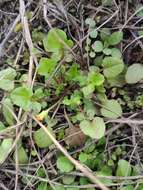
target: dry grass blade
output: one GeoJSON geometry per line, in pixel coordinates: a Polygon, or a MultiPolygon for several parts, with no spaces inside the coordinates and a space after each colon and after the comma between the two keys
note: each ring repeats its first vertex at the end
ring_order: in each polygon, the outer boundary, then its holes
{"type": "MultiPolygon", "coordinates": [[[[16,25],[20,20],[20,14],[18,14],[18,15],[15,19],[13,23],[9,26],[8,33],[7,32],[6,36],[0,44],[0,59],[3,55],[5,45],[9,39],[11,35],[12,34],[14,29],[16,25]]],[[[27,8],[31,3],[32,2],[28,2],[26,5],[27,8]]]]}
{"type": "Polygon", "coordinates": [[[29,28],[28,23],[27,17],[25,15],[25,4],[23,0],[20,0],[20,8],[19,8],[20,10],[21,20],[23,28],[23,30],[26,42],[29,48],[30,53],[29,66],[28,82],[28,85],[31,86],[32,82],[32,78],[33,64],[33,60],[36,64],[36,65],[38,64],[36,56],[34,55],[32,51],[33,51],[34,47],[32,41],[29,28]]]}
{"type": "Polygon", "coordinates": [[[3,41],[1,42],[0,47],[0,57],[4,56],[3,55],[3,50],[5,45],[8,40],[16,25],[18,23],[20,19],[20,15],[18,15],[14,21],[7,34],[3,41]]]}
{"type": "Polygon", "coordinates": [[[105,123],[118,123],[127,124],[131,124],[142,125],[143,124],[143,120],[138,120],[132,119],[124,118],[122,119],[109,120],[105,123]]]}

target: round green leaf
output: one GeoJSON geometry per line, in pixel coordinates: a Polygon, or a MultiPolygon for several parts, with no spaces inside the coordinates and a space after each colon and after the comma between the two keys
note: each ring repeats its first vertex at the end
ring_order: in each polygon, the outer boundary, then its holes
{"type": "Polygon", "coordinates": [[[113,78],[120,74],[123,70],[124,68],[124,64],[122,60],[123,59],[112,57],[105,57],[103,60],[102,65],[104,69],[103,71],[105,76],[108,78],[113,78]]]}
{"type": "Polygon", "coordinates": [[[143,79],[143,65],[141,64],[135,63],[137,64],[134,64],[128,67],[128,68],[127,72],[125,76],[126,82],[130,84],[134,84],[138,82],[143,79]]]}
{"type": "Polygon", "coordinates": [[[4,164],[3,163],[6,159],[9,153],[9,151],[11,148],[13,144],[13,139],[11,138],[7,138],[9,139],[4,139],[1,144],[0,147],[0,164],[4,164]]]}
{"type": "Polygon", "coordinates": [[[120,50],[116,48],[112,48],[111,51],[111,53],[112,57],[116,57],[121,58],[122,56],[122,55],[120,50]]]}
{"type": "Polygon", "coordinates": [[[132,168],[129,162],[125,160],[122,159],[118,161],[118,165],[116,173],[117,176],[124,176],[122,177],[127,176],[131,176],[132,168]]]}
{"type": "Polygon", "coordinates": [[[95,52],[99,52],[103,51],[103,43],[100,41],[95,41],[92,46],[92,48],[95,52]]]}
{"type": "Polygon", "coordinates": [[[83,120],[80,124],[80,127],[84,134],[90,136],[90,137],[95,139],[99,139],[103,137],[105,132],[105,124],[102,118],[98,117],[96,117],[92,120],[94,121],[83,120]]]}
{"type": "MultiPolygon", "coordinates": [[[[27,153],[23,147],[21,145],[20,149],[19,147],[17,152],[18,156],[18,163],[21,164],[27,164],[28,162],[28,157],[27,153]]],[[[16,157],[16,151],[14,154],[14,161],[16,157]]]]}
{"type": "Polygon", "coordinates": [[[110,48],[105,48],[103,51],[104,54],[107,55],[111,55],[112,52],[110,48]]]}
{"type": "Polygon", "coordinates": [[[94,29],[89,32],[89,36],[92,38],[96,38],[98,34],[97,30],[95,29],[94,29]]]}
{"type": "Polygon", "coordinates": [[[93,84],[90,84],[86,86],[81,89],[84,95],[84,97],[88,97],[90,95],[94,92],[95,88],[93,84]]]}
{"type": "Polygon", "coordinates": [[[84,163],[88,160],[89,156],[87,153],[81,152],[79,156],[79,161],[82,163],[84,163]]]}
{"type": "MultiPolygon", "coordinates": [[[[34,140],[38,147],[43,148],[49,147],[53,142],[52,141],[41,127],[39,130],[38,128],[38,130],[34,132],[34,137],[33,135],[34,139],[34,140]]],[[[51,128],[47,128],[52,135],[54,135],[53,130],[51,128]]]]}
{"type": "Polygon", "coordinates": [[[103,84],[104,80],[104,76],[102,74],[94,72],[95,71],[91,71],[90,73],[89,71],[88,78],[87,79],[88,83],[93,84],[95,86],[101,86],[103,84]]]}
{"type": "Polygon", "coordinates": [[[64,47],[64,43],[67,39],[67,35],[66,34],[63,30],[56,28],[52,28],[48,33],[48,35],[44,38],[43,43],[45,50],[49,52],[54,52],[58,51],[64,47]]]}
{"type": "Polygon", "coordinates": [[[11,100],[7,98],[5,98],[2,103],[3,106],[2,107],[3,115],[6,121],[9,125],[14,125],[14,118],[12,112],[14,110],[11,100]]]}
{"type": "Polygon", "coordinates": [[[103,104],[103,106],[105,107],[101,108],[101,114],[105,117],[115,119],[121,116],[122,114],[122,109],[120,105],[117,100],[106,100],[103,104]]]}
{"type": "Polygon", "coordinates": [[[66,175],[64,176],[63,176],[62,180],[64,184],[67,184],[68,185],[73,183],[75,179],[75,176],[66,175]]]}
{"type": "Polygon", "coordinates": [[[108,43],[111,45],[116,45],[122,41],[123,37],[123,32],[119,31],[112,33],[108,39],[108,43]]]}
{"type": "Polygon", "coordinates": [[[91,51],[89,54],[90,57],[93,58],[97,55],[96,54],[94,51],[91,51]]]}
{"type": "Polygon", "coordinates": [[[20,107],[26,111],[29,111],[31,107],[31,98],[33,94],[31,89],[27,87],[20,87],[16,88],[12,91],[11,96],[11,98],[14,104],[20,107]]]}
{"type": "Polygon", "coordinates": [[[0,89],[2,89],[8,91],[12,90],[14,87],[14,81],[13,81],[16,76],[17,75],[15,70],[11,68],[6,68],[8,69],[4,69],[0,71],[0,89]]]}
{"type": "Polygon", "coordinates": [[[41,58],[39,63],[38,70],[38,74],[45,76],[47,76],[51,73],[52,73],[57,63],[56,60],[52,59],[44,58],[45,57],[41,58]]]}
{"type": "Polygon", "coordinates": [[[74,169],[74,165],[64,156],[60,156],[59,158],[58,156],[57,163],[57,168],[62,172],[70,172],[74,169]]]}

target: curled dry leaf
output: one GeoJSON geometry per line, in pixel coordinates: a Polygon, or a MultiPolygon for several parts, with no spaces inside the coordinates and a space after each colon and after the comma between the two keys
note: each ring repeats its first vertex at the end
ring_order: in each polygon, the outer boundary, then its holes
{"type": "Polygon", "coordinates": [[[45,111],[43,111],[37,115],[35,116],[38,121],[43,121],[46,116],[47,116],[48,112],[46,109],[45,111]]]}
{"type": "Polygon", "coordinates": [[[67,128],[65,131],[65,142],[68,146],[73,147],[79,146],[84,144],[86,139],[86,135],[83,133],[79,127],[80,126],[72,126],[74,127],[67,128]]]}
{"type": "Polygon", "coordinates": [[[39,116],[41,115],[37,115],[35,116],[38,121],[43,121],[43,117],[39,116]]]}

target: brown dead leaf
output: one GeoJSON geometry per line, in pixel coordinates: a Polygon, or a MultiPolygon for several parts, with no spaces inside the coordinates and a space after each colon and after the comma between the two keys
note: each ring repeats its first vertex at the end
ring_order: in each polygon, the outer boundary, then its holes
{"type": "Polygon", "coordinates": [[[86,139],[86,135],[83,133],[79,127],[80,126],[72,126],[74,127],[67,128],[65,131],[65,143],[70,147],[74,147],[79,146],[84,144],[86,139]]]}
{"type": "Polygon", "coordinates": [[[39,115],[37,115],[35,116],[38,121],[43,121],[44,118],[39,115]]]}

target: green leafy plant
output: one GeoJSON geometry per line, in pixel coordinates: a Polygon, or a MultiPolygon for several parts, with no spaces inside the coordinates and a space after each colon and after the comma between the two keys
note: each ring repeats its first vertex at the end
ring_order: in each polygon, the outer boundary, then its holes
{"type": "Polygon", "coordinates": [[[22,108],[26,111],[30,110],[31,104],[31,100],[33,93],[31,89],[27,87],[20,87],[16,88],[12,91],[11,96],[11,98],[14,104],[22,108]]]}
{"type": "MultiPolygon", "coordinates": [[[[43,129],[41,128],[39,129],[36,131],[35,131],[33,136],[34,138],[34,140],[38,147],[43,148],[49,147],[53,142],[51,140],[47,135],[43,129]]],[[[54,136],[54,133],[52,129],[51,128],[47,128],[53,136],[54,136]]]]}
{"type": "Polygon", "coordinates": [[[107,28],[105,28],[101,29],[100,34],[100,38],[95,41],[92,40],[98,38],[99,34],[97,31],[95,21],[93,19],[89,18],[88,17],[85,21],[85,22],[89,27],[89,36],[86,41],[86,45],[85,48],[87,52],[91,58],[95,58],[96,56],[96,54],[103,53],[103,55],[107,56],[111,55],[112,57],[121,58],[122,56],[122,55],[119,49],[115,47],[112,47],[120,43],[123,39],[123,32],[119,31],[114,32],[111,34],[110,30],[107,28]],[[91,42],[93,41],[93,43],[91,42]]]}
{"type": "MultiPolygon", "coordinates": [[[[89,31],[89,35],[86,41],[86,46],[85,48],[87,52],[93,58],[95,58],[95,65],[89,66],[89,71],[81,71],[75,63],[67,71],[66,76],[66,80],[68,84],[72,83],[78,86],[79,89],[77,93],[76,89],[69,97],[67,96],[64,98],[63,103],[65,105],[70,109],[77,112],[84,106],[84,110],[81,117],[76,119],[80,122],[80,127],[84,134],[93,138],[100,138],[104,136],[105,131],[105,127],[104,120],[100,117],[101,115],[107,118],[115,119],[122,116],[122,109],[120,104],[117,100],[113,99],[108,99],[106,96],[106,91],[107,87],[106,84],[110,84],[113,85],[118,83],[122,85],[119,81],[120,81],[121,76],[125,69],[120,50],[114,46],[118,45],[123,39],[123,32],[119,31],[114,32],[111,34],[110,30],[105,28],[100,31],[100,34],[96,29],[96,24],[94,20],[88,17],[85,22],[88,27],[89,31]],[[98,105],[95,110],[94,99],[94,93],[96,96],[96,100],[101,107],[99,110],[98,105]],[[85,105],[86,99],[90,99],[90,101],[92,105],[92,109],[85,105]],[[99,121],[103,124],[96,125],[97,121],[95,122],[95,117],[99,121]],[[101,55],[99,60],[99,55],[101,55]],[[98,58],[98,63],[96,62],[98,58]]],[[[82,114],[78,114],[78,116],[82,114]]]]}
{"type": "Polygon", "coordinates": [[[117,176],[130,176],[132,171],[132,168],[129,162],[125,160],[121,159],[123,160],[119,160],[118,163],[118,165],[116,173],[117,176]]]}
{"type": "Polygon", "coordinates": [[[122,116],[122,109],[120,105],[117,100],[107,100],[103,103],[103,107],[101,109],[101,114],[105,117],[115,119],[121,116],[122,116]]]}
{"type": "Polygon", "coordinates": [[[63,176],[62,180],[64,184],[68,184],[66,185],[72,184],[75,180],[75,176],[66,175],[64,176],[63,176]]]}
{"type": "Polygon", "coordinates": [[[14,156],[14,161],[16,158],[16,154],[17,154],[18,158],[18,163],[21,164],[27,164],[28,162],[28,156],[26,151],[23,146],[19,146],[17,152],[17,153],[15,151],[14,156]]]}
{"type": "Polygon", "coordinates": [[[57,168],[62,172],[66,172],[64,173],[72,171],[74,169],[74,165],[68,160],[69,159],[64,156],[59,156],[57,160],[57,168]]]}
{"type": "Polygon", "coordinates": [[[54,71],[55,67],[57,64],[57,62],[53,59],[46,58],[42,57],[40,60],[39,64],[38,71],[39,74],[47,77],[48,76],[54,71]]]}
{"type": "Polygon", "coordinates": [[[118,58],[110,57],[106,57],[103,59],[103,63],[102,63],[104,70],[103,69],[104,75],[108,78],[113,78],[120,74],[123,70],[124,68],[124,64],[122,60],[118,58]]]}
{"type": "Polygon", "coordinates": [[[23,110],[28,111],[33,110],[35,113],[40,112],[41,108],[41,104],[37,101],[44,96],[43,95],[43,93],[42,95],[40,90],[39,93],[37,89],[34,94],[30,88],[26,86],[21,86],[23,87],[18,87],[13,90],[10,95],[12,102],[16,105],[22,108],[23,110]]]}
{"type": "MultiPolygon", "coordinates": [[[[98,28],[94,19],[86,18],[85,22],[88,33],[87,38],[82,45],[86,47],[82,50],[83,60],[80,60],[80,54],[77,47],[77,56],[73,57],[75,49],[72,50],[73,42],[63,30],[56,28],[49,29],[48,35],[41,32],[42,28],[32,30],[32,37],[35,47],[32,51],[33,55],[36,55],[38,62],[36,66],[33,86],[29,87],[28,81],[27,66],[29,62],[29,53],[26,49],[24,55],[20,57],[23,65],[26,63],[26,69],[19,70],[19,67],[8,67],[0,72],[0,89],[5,94],[1,101],[2,119],[0,123],[0,131],[2,135],[9,135],[9,125],[11,137],[0,141],[0,162],[1,164],[7,159],[8,153],[12,148],[15,136],[15,125],[17,121],[27,114],[27,124],[30,120],[32,114],[36,115],[37,122],[43,122],[47,129],[72,155],[84,165],[95,171],[97,176],[101,178],[101,182],[106,185],[110,185],[114,181],[103,177],[115,175],[124,177],[141,174],[127,161],[122,159],[126,154],[126,148],[117,144],[118,147],[113,150],[110,155],[105,150],[106,143],[105,132],[106,128],[111,128],[111,125],[105,124],[108,119],[116,119],[122,116],[124,110],[138,108],[143,106],[143,98],[141,93],[132,100],[128,93],[126,94],[124,89],[121,89],[124,84],[134,84],[140,82],[143,78],[143,73],[142,64],[136,63],[127,68],[124,63],[120,48],[120,44],[123,40],[123,31],[118,31],[112,32],[107,28],[98,28]],[[82,151],[75,150],[76,146],[81,146],[82,151]],[[62,113],[65,118],[60,118],[62,113]],[[54,101],[57,102],[53,107],[54,101]],[[96,139],[96,143],[92,142],[96,139]]],[[[29,137],[29,131],[32,125],[32,137],[39,154],[45,155],[46,151],[54,148],[53,143],[42,128],[38,128],[38,124],[34,121],[29,125],[24,124],[25,128],[18,142],[17,151],[14,151],[13,158],[15,162],[17,153],[19,164],[28,165],[31,160],[37,161],[37,151],[34,149],[28,149],[29,137]],[[26,145],[22,142],[28,142],[26,145]]],[[[75,171],[75,166],[64,156],[57,153],[57,160],[53,156],[52,165],[55,160],[58,174],[62,174],[60,181],[64,186],[52,181],[51,182],[56,190],[79,190],[78,186],[91,183],[87,178],[80,176],[77,177],[67,173],[75,171]]],[[[35,179],[39,179],[36,183],[37,190],[50,190],[52,189],[47,182],[47,177],[46,170],[40,165],[39,169],[35,173],[38,178],[26,177],[21,178],[24,184],[31,182],[35,184],[35,179]]],[[[126,185],[121,189],[133,189],[133,185],[126,185]]],[[[120,129],[114,133],[119,137],[121,132],[120,129]]],[[[113,146],[117,143],[116,138],[113,138],[113,146]]]]}
{"type": "Polygon", "coordinates": [[[0,164],[3,164],[6,159],[11,148],[12,148],[13,140],[12,138],[6,138],[8,139],[4,139],[1,144],[0,147],[0,164]]]}
{"type": "Polygon", "coordinates": [[[99,139],[104,136],[105,130],[105,124],[102,118],[98,117],[95,117],[92,122],[88,121],[89,120],[84,120],[80,123],[80,127],[81,129],[84,133],[92,138],[99,139]]]}
{"type": "Polygon", "coordinates": [[[72,40],[68,40],[67,37],[66,33],[64,31],[57,28],[52,28],[48,33],[48,35],[44,38],[43,42],[45,50],[48,52],[52,53],[52,58],[56,59],[58,62],[62,57],[63,55],[64,57],[65,51],[66,49],[70,49],[73,45],[73,44],[72,40]]]}
{"type": "Polygon", "coordinates": [[[6,121],[9,125],[13,125],[14,123],[14,117],[12,113],[14,110],[13,105],[10,99],[9,98],[5,98],[3,101],[2,106],[3,115],[6,121]]]}
{"type": "Polygon", "coordinates": [[[113,32],[108,39],[108,40],[109,45],[113,45],[112,46],[119,44],[123,39],[123,32],[119,31],[115,32],[113,32]]]}
{"type": "Polygon", "coordinates": [[[6,68],[8,69],[5,69],[1,71],[0,72],[0,89],[2,89],[8,91],[12,90],[14,87],[14,79],[16,76],[17,75],[15,70],[11,68],[6,68]]]}
{"type": "Polygon", "coordinates": [[[134,84],[138,82],[143,79],[143,65],[138,63],[136,63],[128,67],[125,77],[126,78],[126,82],[130,84],[134,84]]]}

